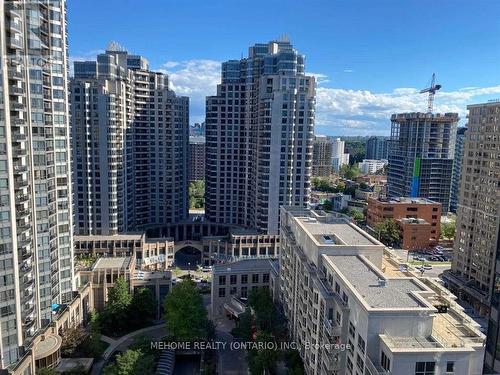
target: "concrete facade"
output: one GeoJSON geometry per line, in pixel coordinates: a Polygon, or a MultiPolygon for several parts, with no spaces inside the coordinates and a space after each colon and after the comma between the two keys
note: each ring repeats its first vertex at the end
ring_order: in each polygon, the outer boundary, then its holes
{"type": "Polygon", "coordinates": [[[391,118],[391,135],[389,147],[388,182],[388,197],[399,197],[426,198],[442,204],[442,213],[447,214],[449,206],[452,171],[457,123],[459,119],[456,113],[437,114],[423,113],[404,113],[400,114],[393,114],[391,118]]]}
{"type": "Polygon", "coordinates": [[[387,219],[393,219],[399,224],[402,231],[402,246],[406,249],[424,249],[438,244],[440,236],[441,205],[440,203],[421,198],[405,198],[383,199],[368,198],[367,225],[374,228],[376,224],[387,219]]]}
{"type": "Polygon", "coordinates": [[[312,166],[313,168],[312,175],[316,177],[326,177],[330,176],[333,172],[332,156],[333,148],[332,140],[329,137],[321,135],[316,135],[313,144],[313,159],[312,166]]]}
{"type": "Polygon", "coordinates": [[[68,94],[66,1],[4,1],[0,2],[0,247],[0,271],[2,281],[0,287],[1,312],[0,369],[4,369],[13,364],[25,355],[25,347],[52,319],[52,305],[69,302],[73,296],[72,217],[71,198],[69,105],[67,98],[68,94]]]}
{"type": "Polygon", "coordinates": [[[446,274],[446,280],[459,297],[467,301],[483,314],[488,314],[491,295],[497,288],[497,280],[495,276],[495,261],[498,250],[498,243],[500,220],[500,144],[499,140],[500,124],[500,103],[496,102],[487,103],[468,106],[469,114],[469,122],[463,149],[462,168],[458,204],[454,253],[451,272],[446,274]]]}
{"type": "Polygon", "coordinates": [[[222,63],[222,81],[217,87],[217,95],[207,97],[206,107],[206,216],[211,222],[236,225],[258,230],[264,233],[277,234],[279,229],[279,206],[284,205],[307,206],[309,199],[315,112],[315,78],[305,74],[304,57],[295,50],[289,41],[283,40],[251,46],[247,57],[240,60],[232,60],[222,63]]]}
{"type": "Polygon", "coordinates": [[[116,44],[111,44],[106,52],[97,56],[97,61],[74,62],[75,77],[71,80],[72,126],[75,221],[76,233],[103,235],[123,233],[143,229],[150,226],[177,222],[187,217],[189,104],[188,97],[178,97],[168,86],[168,77],[158,72],[150,71],[147,60],[141,56],[132,55],[116,44]]]}
{"type": "Polygon", "coordinates": [[[445,374],[449,373],[465,375],[481,373],[484,350],[484,336],[478,331],[478,325],[467,320],[463,311],[443,289],[429,280],[417,278],[413,274],[398,276],[386,274],[381,270],[387,268],[383,245],[355,226],[336,218],[305,210],[301,211],[284,207],[282,211],[280,270],[280,300],[283,305],[291,338],[301,346],[300,353],[305,365],[305,374],[419,374],[424,373],[445,374]]]}

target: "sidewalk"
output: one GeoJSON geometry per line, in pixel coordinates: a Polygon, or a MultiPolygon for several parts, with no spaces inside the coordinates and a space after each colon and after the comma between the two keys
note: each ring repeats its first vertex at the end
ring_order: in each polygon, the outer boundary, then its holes
{"type": "Polygon", "coordinates": [[[155,325],[137,330],[127,334],[121,337],[116,339],[103,335],[101,335],[101,339],[106,342],[110,344],[103,354],[102,358],[92,367],[91,375],[100,375],[105,364],[112,354],[122,345],[129,341],[125,347],[129,346],[133,343],[132,339],[145,333],[148,332],[164,328],[164,323],[160,323],[155,325]]]}

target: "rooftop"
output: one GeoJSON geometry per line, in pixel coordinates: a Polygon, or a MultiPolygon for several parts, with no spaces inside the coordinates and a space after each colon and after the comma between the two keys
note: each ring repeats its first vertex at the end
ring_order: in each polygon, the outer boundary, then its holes
{"type": "Polygon", "coordinates": [[[385,204],[417,204],[426,205],[431,204],[436,205],[440,205],[440,203],[438,202],[433,201],[426,198],[421,198],[413,197],[415,198],[405,197],[391,197],[386,199],[378,198],[379,199],[371,198],[373,199],[380,203],[385,204]]]}
{"type": "Polygon", "coordinates": [[[36,344],[34,352],[35,359],[39,359],[44,358],[56,352],[60,347],[63,339],[59,335],[50,333],[46,333],[43,335],[44,339],[36,344]]]}
{"type": "Polygon", "coordinates": [[[93,270],[102,269],[114,269],[129,270],[131,263],[131,257],[100,257],[93,266],[93,270]]]}
{"type": "Polygon", "coordinates": [[[372,264],[358,256],[327,256],[328,260],[336,267],[338,271],[354,288],[371,308],[397,309],[406,308],[414,309],[417,308],[432,308],[429,304],[419,299],[415,294],[419,292],[428,291],[428,289],[418,283],[415,278],[387,278],[372,264]]]}
{"type": "Polygon", "coordinates": [[[90,235],[74,236],[74,241],[109,241],[132,240],[140,240],[146,235],[143,233],[131,233],[127,234],[107,235],[90,235]]]}
{"type": "Polygon", "coordinates": [[[320,221],[311,217],[302,217],[297,219],[307,232],[321,245],[378,245],[378,243],[367,234],[363,232],[355,226],[345,219],[339,218],[329,218],[328,222],[320,221]]]}
{"type": "Polygon", "coordinates": [[[246,259],[242,259],[234,262],[223,264],[213,266],[213,273],[237,272],[246,271],[263,271],[271,269],[273,260],[268,258],[250,258],[246,259]]]}

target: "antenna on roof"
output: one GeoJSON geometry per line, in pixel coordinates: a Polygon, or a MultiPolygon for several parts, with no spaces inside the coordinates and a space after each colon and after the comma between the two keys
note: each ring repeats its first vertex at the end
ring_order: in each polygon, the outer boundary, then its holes
{"type": "Polygon", "coordinates": [[[125,48],[119,44],[119,43],[115,41],[111,41],[108,45],[107,47],[107,51],[120,52],[126,51],[125,50],[125,48]]]}
{"type": "Polygon", "coordinates": [[[282,34],[279,38],[278,41],[281,42],[288,42],[286,43],[290,42],[290,40],[288,34],[284,33],[286,34],[282,34]]]}

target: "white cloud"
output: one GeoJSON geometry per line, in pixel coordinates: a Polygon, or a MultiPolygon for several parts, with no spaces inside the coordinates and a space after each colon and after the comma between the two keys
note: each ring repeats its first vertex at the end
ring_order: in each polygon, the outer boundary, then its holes
{"type": "Polygon", "coordinates": [[[354,73],[354,70],[352,69],[344,69],[343,72],[346,73],[354,73]]]}
{"type": "Polygon", "coordinates": [[[213,60],[203,59],[195,59],[184,61],[167,61],[159,70],[169,75],[170,88],[174,90],[176,94],[189,96],[190,100],[190,104],[191,122],[197,122],[204,121],[205,105],[205,100],[206,96],[215,95],[217,85],[220,81],[221,69],[221,62],[213,60]]]}
{"type": "MultiPolygon", "coordinates": [[[[367,90],[357,90],[325,87],[329,77],[321,73],[307,73],[315,76],[318,84],[317,95],[316,125],[324,131],[328,131],[334,134],[389,134],[390,115],[398,112],[427,111],[427,94],[419,94],[420,88],[404,87],[396,88],[389,92],[378,93],[367,90]]],[[[162,65],[160,70],[168,74],[171,88],[179,95],[186,95],[190,97],[191,122],[203,121],[205,110],[205,97],[216,93],[217,84],[220,83],[220,70],[221,62],[213,60],[200,59],[181,61],[169,61],[162,65]]],[[[434,112],[458,112],[463,121],[467,112],[466,108],[467,104],[484,101],[486,96],[500,94],[500,85],[488,87],[466,87],[451,91],[440,90],[435,96],[434,112]]],[[[350,68],[343,72],[354,72],[350,68]]]]}
{"type": "MultiPolygon", "coordinates": [[[[427,103],[428,95],[419,93],[420,89],[412,88],[397,88],[388,93],[376,93],[366,90],[353,90],[318,87],[317,92],[317,109],[316,124],[339,128],[333,131],[336,135],[354,128],[353,134],[376,132],[389,132],[389,121],[391,114],[401,112],[423,112],[427,110],[427,103]]],[[[439,91],[436,95],[434,103],[434,112],[458,112],[464,123],[467,112],[466,107],[469,103],[484,101],[486,95],[500,94],[500,85],[480,88],[474,87],[463,88],[455,91],[439,91]]]]}

